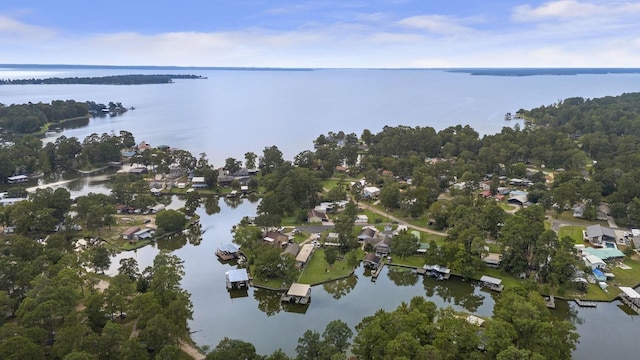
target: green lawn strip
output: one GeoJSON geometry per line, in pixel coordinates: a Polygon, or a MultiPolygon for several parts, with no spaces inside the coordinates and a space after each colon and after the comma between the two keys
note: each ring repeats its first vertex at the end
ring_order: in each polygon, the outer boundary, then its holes
{"type": "MultiPolygon", "coordinates": [[[[354,269],[350,267],[347,262],[347,255],[343,256],[343,259],[337,261],[331,266],[326,262],[324,254],[324,249],[319,248],[314,251],[311,259],[304,268],[301,275],[298,280],[299,283],[310,284],[316,284],[350,275],[354,269]]],[[[364,252],[358,251],[358,259],[360,259],[364,256],[364,252]]]]}
{"type": "Polygon", "coordinates": [[[558,233],[558,237],[561,238],[568,236],[573,240],[575,244],[582,244],[584,243],[583,239],[583,235],[582,231],[587,228],[583,226],[560,226],[558,233]]]}
{"type": "Polygon", "coordinates": [[[492,268],[488,267],[484,267],[486,268],[479,270],[474,277],[478,281],[481,277],[481,276],[485,275],[500,279],[502,280],[502,284],[506,287],[514,286],[518,286],[522,285],[522,281],[516,277],[510,274],[504,272],[499,269],[492,268]]]}
{"type": "Polygon", "coordinates": [[[394,264],[408,266],[416,268],[421,268],[425,263],[425,257],[420,255],[412,255],[414,256],[409,256],[405,258],[403,258],[399,256],[392,256],[392,258],[391,263],[394,264]]]}
{"type": "Polygon", "coordinates": [[[501,208],[506,211],[510,211],[515,209],[515,207],[506,203],[501,201],[496,204],[501,208]]]}
{"type": "Polygon", "coordinates": [[[281,218],[281,225],[284,226],[294,226],[298,224],[299,224],[296,217],[295,216],[291,216],[289,217],[285,217],[281,218]]]}
{"type": "MultiPolygon", "coordinates": [[[[339,181],[334,179],[328,179],[330,180],[325,180],[321,182],[322,186],[325,191],[329,191],[337,186],[338,186],[339,181]]],[[[344,183],[344,182],[342,183],[347,184],[349,183],[344,183]]]]}

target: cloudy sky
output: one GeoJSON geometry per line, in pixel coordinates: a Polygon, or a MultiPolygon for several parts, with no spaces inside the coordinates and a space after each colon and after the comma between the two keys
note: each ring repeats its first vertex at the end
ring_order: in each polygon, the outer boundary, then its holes
{"type": "Polygon", "coordinates": [[[126,65],[297,67],[634,67],[640,67],[640,1],[586,0],[562,0],[552,1],[518,0],[329,0],[303,1],[215,0],[151,1],[129,0],[92,1],[80,0],[1,0],[0,5],[0,63],[126,65]]]}

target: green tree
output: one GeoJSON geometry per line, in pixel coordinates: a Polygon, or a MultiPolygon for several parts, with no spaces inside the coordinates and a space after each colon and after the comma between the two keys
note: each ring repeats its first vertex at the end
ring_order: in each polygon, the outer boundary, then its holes
{"type": "Polygon", "coordinates": [[[0,357],[7,360],[41,359],[46,358],[42,347],[35,343],[30,339],[26,337],[18,335],[10,338],[6,341],[0,342],[0,357]]]}
{"type": "Polygon", "coordinates": [[[179,231],[183,229],[187,221],[183,213],[170,209],[164,209],[157,213],[155,222],[159,229],[165,232],[174,232],[179,231]]]}
{"type": "Polygon", "coordinates": [[[353,333],[346,323],[341,320],[334,320],[328,323],[323,334],[323,341],[327,344],[333,346],[338,352],[343,353],[349,348],[350,344],[349,340],[353,335],[353,333]]]}
{"type": "Polygon", "coordinates": [[[419,239],[416,239],[412,234],[405,230],[399,233],[398,235],[393,238],[392,249],[394,255],[397,255],[403,258],[413,255],[416,253],[419,247],[419,239]]]}
{"type": "Polygon", "coordinates": [[[206,360],[257,360],[261,358],[256,352],[255,346],[252,344],[244,341],[225,337],[218,344],[211,352],[206,355],[206,360]]]}

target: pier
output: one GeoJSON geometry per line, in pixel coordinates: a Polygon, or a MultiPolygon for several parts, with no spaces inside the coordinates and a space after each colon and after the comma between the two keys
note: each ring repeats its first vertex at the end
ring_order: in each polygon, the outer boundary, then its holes
{"type": "Polygon", "coordinates": [[[578,299],[576,299],[574,300],[577,305],[581,307],[596,307],[597,305],[597,303],[593,301],[585,301],[578,299]]]}

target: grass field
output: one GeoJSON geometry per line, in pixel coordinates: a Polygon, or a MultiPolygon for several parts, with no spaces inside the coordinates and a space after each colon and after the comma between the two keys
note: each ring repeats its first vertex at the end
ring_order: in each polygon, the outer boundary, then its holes
{"type": "MultiPolygon", "coordinates": [[[[354,269],[350,267],[347,260],[348,254],[344,256],[342,260],[338,260],[331,266],[326,262],[324,254],[324,249],[319,248],[314,251],[311,259],[304,269],[298,280],[298,282],[306,284],[316,284],[347,276],[352,273],[354,269]]],[[[360,250],[355,250],[357,259],[362,259],[365,253],[360,250]]]]}
{"type": "Polygon", "coordinates": [[[573,240],[575,244],[583,244],[583,236],[582,231],[586,228],[583,226],[561,226],[558,232],[558,237],[561,238],[568,236],[573,240]]]}

